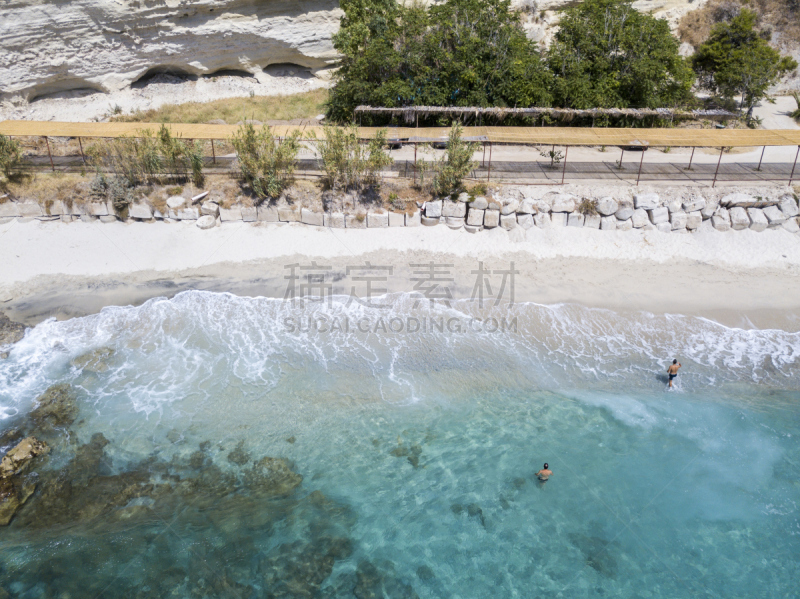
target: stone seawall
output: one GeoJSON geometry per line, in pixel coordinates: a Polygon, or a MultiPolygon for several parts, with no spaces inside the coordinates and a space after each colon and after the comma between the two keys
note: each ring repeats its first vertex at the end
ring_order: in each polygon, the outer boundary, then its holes
{"type": "Polygon", "coordinates": [[[628,188],[586,188],[579,186],[567,186],[556,191],[540,186],[510,186],[501,188],[486,196],[463,193],[455,197],[419,202],[403,212],[374,208],[364,208],[349,212],[323,212],[317,207],[283,202],[277,205],[267,203],[257,206],[236,203],[227,205],[210,200],[205,193],[193,198],[170,196],[163,207],[157,208],[145,201],[132,204],[124,215],[116,214],[110,202],[91,202],[66,204],[60,201],[49,202],[46,207],[31,201],[0,203],[0,222],[38,220],[100,222],[193,221],[203,230],[234,221],[277,223],[300,223],[312,226],[353,229],[444,225],[452,229],[464,229],[472,234],[494,228],[527,230],[532,228],[577,227],[607,231],[656,230],[665,233],[690,233],[706,229],[722,232],[750,229],[757,232],[779,228],[795,233],[800,232],[798,197],[791,188],[752,189],[739,191],[686,188],[651,190],[632,190],[628,188]]]}

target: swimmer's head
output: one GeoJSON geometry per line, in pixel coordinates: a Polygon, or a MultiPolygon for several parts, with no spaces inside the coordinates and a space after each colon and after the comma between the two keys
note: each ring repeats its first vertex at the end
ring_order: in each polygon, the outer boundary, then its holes
{"type": "Polygon", "coordinates": [[[549,467],[547,463],[544,464],[544,469],[548,469],[549,467]]]}
{"type": "Polygon", "coordinates": [[[677,364],[677,359],[674,359],[673,361],[673,365],[677,364]]]}

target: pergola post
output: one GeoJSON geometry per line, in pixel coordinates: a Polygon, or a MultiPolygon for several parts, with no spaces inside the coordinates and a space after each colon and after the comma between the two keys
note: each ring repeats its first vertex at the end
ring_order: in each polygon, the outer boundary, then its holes
{"type": "Polygon", "coordinates": [[[569,146],[565,146],[565,150],[564,163],[562,169],[562,176],[561,185],[565,184],[564,183],[565,176],[565,172],[567,160],[569,146]]]}
{"type": "Polygon", "coordinates": [[[798,155],[800,155],[800,145],[798,145],[798,148],[792,170],[790,176],[789,182],[789,186],[791,186],[793,181],[793,178],[796,166],[797,165],[798,155]]]}
{"type": "Polygon", "coordinates": [[[84,165],[86,165],[86,161],[85,156],[83,151],[82,146],[81,138],[79,136],[78,139],[80,152],[82,159],[84,165]]]}
{"type": "Polygon", "coordinates": [[[720,165],[722,156],[724,150],[724,146],[720,148],[720,153],[717,166],[715,172],[714,178],[712,184],[712,188],[716,187],[715,186],[720,165]]]}
{"type": "Polygon", "coordinates": [[[641,153],[639,169],[638,169],[636,185],[638,186],[639,184],[642,167],[643,160],[645,149],[646,148],[642,148],[642,153],[641,153]]]}
{"type": "Polygon", "coordinates": [[[44,136],[46,143],[50,162],[52,171],[55,171],[54,164],[53,160],[49,143],[49,138],[46,136],[44,136]]]}
{"type": "Polygon", "coordinates": [[[488,168],[487,181],[489,181],[490,180],[491,170],[492,148],[492,144],[493,143],[489,142],[489,157],[488,168]]]}
{"type": "Polygon", "coordinates": [[[760,172],[761,171],[761,167],[766,146],[763,146],[762,151],[757,169],[756,170],[760,172]]]}
{"type": "Polygon", "coordinates": [[[619,161],[618,168],[620,171],[623,167],[623,161],[624,153],[625,151],[623,146],[621,153],[621,156],[619,161]]]}
{"type": "Polygon", "coordinates": [[[416,184],[417,164],[417,142],[414,142],[414,159],[413,178],[414,184],[416,184]]]}
{"type": "Polygon", "coordinates": [[[215,140],[211,139],[212,159],[212,163],[216,165],[215,149],[214,145],[214,141],[215,140]]]}

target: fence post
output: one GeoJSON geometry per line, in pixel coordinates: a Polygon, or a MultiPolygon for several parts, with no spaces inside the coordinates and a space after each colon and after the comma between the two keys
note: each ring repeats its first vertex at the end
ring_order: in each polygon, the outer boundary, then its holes
{"type": "Polygon", "coordinates": [[[46,143],[52,171],[55,171],[54,164],[53,160],[49,143],[49,140],[47,136],[44,136],[46,143]]]}
{"type": "Polygon", "coordinates": [[[562,176],[561,185],[565,184],[564,183],[565,176],[565,172],[567,160],[569,146],[565,146],[565,150],[564,163],[562,169],[562,176]]]}
{"type": "Polygon", "coordinates": [[[714,178],[712,184],[712,188],[716,187],[715,186],[720,165],[723,152],[725,147],[721,147],[717,166],[715,172],[714,178]]]}
{"type": "Polygon", "coordinates": [[[214,141],[215,140],[211,139],[212,159],[212,163],[215,164],[216,164],[215,152],[214,141]]]}
{"type": "Polygon", "coordinates": [[[78,137],[80,153],[81,153],[82,160],[84,165],[86,165],[86,161],[85,156],[82,147],[81,137],[78,137]]]}
{"type": "Polygon", "coordinates": [[[638,186],[639,184],[642,167],[643,159],[645,151],[645,149],[643,146],[640,161],[639,169],[638,169],[636,185],[638,186]]]}
{"type": "Polygon", "coordinates": [[[694,154],[695,148],[696,147],[692,146],[692,154],[693,155],[689,156],[689,166],[686,167],[687,172],[688,171],[692,170],[692,160],[694,160],[694,154]]]}
{"type": "Polygon", "coordinates": [[[623,146],[621,153],[621,156],[619,161],[618,168],[620,170],[622,170],[623,166],[623,162],[624,154],[625,151],[623,146]]]}
{"type": "Polygon", "coordinates": [[[798,145],[798,148],[792,170],[790,176],[789,182],[789,186],[791,186],[793,181],[793,178],[796,166],[797,165],[798,155],[800,155],[800,145],[798,145]]]}
{"type": "Polygon", "coordinates": [[[488,170],[487,181],[489,181],[490,180],[491,170],[492,148],[492,144],[493,143],[489,142],[489,155],[488,170]]]}
{"type": "Polygon", "coordinates": [[[766,146],[763,146],[762,151],[757,169],[756,168],[757,171],[761,171],[761,167],[765,150],[766,146]]]}

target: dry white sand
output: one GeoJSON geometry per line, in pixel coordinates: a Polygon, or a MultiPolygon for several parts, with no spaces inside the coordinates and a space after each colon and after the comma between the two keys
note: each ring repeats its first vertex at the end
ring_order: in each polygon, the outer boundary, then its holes
{"type": "Polygon", "coordinates": [[[190,222],[156,224],[28,222],[13,222],[0,227],[0,289],[1,309],[29,323],[51,315],[65,317],[94,312],[106,305],[140,303],[152,297],[194,288],[283,298],[288,264],[331,265],[330,280],[338,280],[333,293],[349,293],[346,267],[365,264],[393,266],[394,270],[386,285],[390,291],[413,291],[413,264],[432,262],[452,265],[452,290],[455,297],[471,296],[478,260],[493,268],[506,268],[513,259],[517,271],[514,300],[546,303],[569,302],[615,309],[716,315],[735,324],[793,322],[800,309],[800,237],[782,230],[665,234],[654,231],[607,232],[569,228],[507,232],[500,229],[474,234],[440,227],[352,230],[317,228],[297,224],[265,225],[231,223],[203,232],[190,222]]]}

